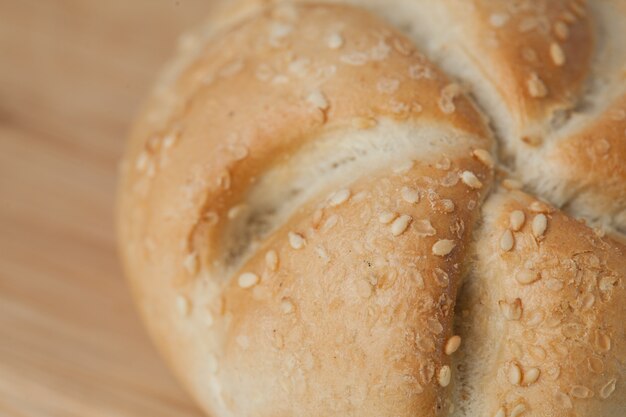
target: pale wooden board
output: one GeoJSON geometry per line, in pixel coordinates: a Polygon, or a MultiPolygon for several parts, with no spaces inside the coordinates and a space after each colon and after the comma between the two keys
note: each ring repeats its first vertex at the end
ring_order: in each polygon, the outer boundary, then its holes
{"type": "Polygon", "coordinates": [[[173,50],[178,32],[200,21],[212,6],[208,0],[0,0],[0,415],[13,417],[56,416],[197,416],[201,414],[163,366],[139,322],[120,271],[115,250],[112,207],[114,200],[116,167],[130,122],[160,67],[173,50]]]}

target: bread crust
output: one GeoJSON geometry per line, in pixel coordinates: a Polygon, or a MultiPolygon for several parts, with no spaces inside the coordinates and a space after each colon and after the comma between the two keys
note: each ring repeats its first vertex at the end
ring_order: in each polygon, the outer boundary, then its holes
{"type": "Polygon", "coordinates": [[[495,415],[501,407],[509,415],[520,403],[529,416],[619,416],[624,410],[625,386],[616,382],[623,380],[626,354],[623,318],[626,314],[626,289],[624,285],[626,266],[626,246],[610,238],[598,236],[582,222],[578,221],[522,192],[502,190],[490,197],[483,210],[484,225],[476,238],[477,265],[460,299],[461,309],[468,311],[460,325],[467,342],[460,361],[470,364],[464,383],[480,393],[481,402],[479,410],[484,415],[495,415]],[[515,248],[505,253],[499,249],[499,241],[503,232],[510,229],[511,213],[515,211],[523,212],[527,218],[522,228],[514,232],[515,248]],[[547,221],[543,234],[536,233],[536,219],[544,215],[547,221]],[[519,314],[512,316],[507,307],[516,300],[519,314]]]}

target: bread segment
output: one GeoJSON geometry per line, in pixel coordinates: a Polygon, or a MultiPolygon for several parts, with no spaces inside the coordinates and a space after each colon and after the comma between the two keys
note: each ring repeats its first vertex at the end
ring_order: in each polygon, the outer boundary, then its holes
{"type": "Polygon", "coordinates": [[[489,198],[483,209],[484,224],[476,238],[476,264],[459,297],[458,323],[461,335],[466,342],[457,366],[464,370],[456,394],[463,405],[458,416],[497,416],[500,409],[510,416],[517,409],[525,412],[519,415],[546,416],[620,416],[624,409],[625,385],[619,382],[624,380],[626,351],[623,318],[626,313],[626,246],[606,237],[600,237],[582,223],[522,192],[502,190],[489,198]],[[500,236],[511,228],[511,215],[514,211],[524,213],[527,220],[523,227],[513,233],[515,244],[511,251],[503,251],[499,246],[500,236]]]}

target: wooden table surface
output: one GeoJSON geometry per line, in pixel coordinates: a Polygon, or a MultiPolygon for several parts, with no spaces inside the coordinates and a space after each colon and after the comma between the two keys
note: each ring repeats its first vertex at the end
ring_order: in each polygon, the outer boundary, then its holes
{"type": "Polygon", "coordinates": [[[201,416],[161,362],[139,322],[120,271],[116,255],[112,210],[116,177],[116,168],[130,123],[159,68],[174,49],[178,33],[202,19],[211,7],[211,0],[0,0],[0,417],[60,416],[201,416]]]}

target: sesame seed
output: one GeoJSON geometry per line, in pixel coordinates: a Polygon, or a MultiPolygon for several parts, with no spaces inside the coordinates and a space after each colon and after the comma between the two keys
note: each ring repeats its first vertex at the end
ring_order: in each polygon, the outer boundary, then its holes
{"type": "Polygon", "coordinates": [[[436,317],[429,317],[426,322],[428,330],[437,335],[442,333],[443,331],[443,327],[442,325],[436,317]]]}
{"type": "Polygon", "coordinates": [[[280,303],[280,307],[281,311],[285,314],[289,314],[294,312],[295,308],[294,304],[287,298],[283,298],[280,303]]]}
{"type": "Polygon", "coordinates": [[[367,129],[375,127],[377,123],[376,119],[372,118],[364,117],[356,117],[351,120],[351,124],[354,128],[361,129],[367,129]]]}
{"type": "Polygon", "coordinates": [[[325,248],[321,246],[316,246],[315,249],[316,252],[320,258],[324,263],[328,263],[330,261],[330,257],[327,252],[325,248]]]}
{"type": "Polygon", "coordinates": [[[299,58],[289,63],[288,67],[288,71],[300,77],[306,77],[310,69],[311,60],[307,58],[299,58]]]}
{"type": "Polygon", "coordinates": [[[177,133],[171,133],[164,137],[162,144],[165,149],[170,148],[175,145],[176,141],[178,140],[179,132],[175,132],[177,133]]]}
{"type": "MultiPolygon", "coordinates": [[[[423,335],[417,334],[415,338],[415,341],[417,348],[425,352],[433,352],[435,349],[435,345],[433,339],[430,335],[423,335]]],[[[433,369],[433,373],[434,375],[434,371],[433,369]]]]}
{"type": "Polygon", "coordinates": [[[272,271],[276,271],[278,267],[278,256],[276,251],[275,250],[271,250],[266,253],[265,258],[266,264],[268,268],[272,271]]]}
{"type": "Polygon", "coordinates": [[[431,361],[428,361],[420,367],[420,375],[424,383],[429,383],[432,379],[434,375],[435,372],[434,365],[431,361]]]}
{"type": "Polygon", "coordinates": [[[555,34],[558,39],[563,40],[561,41],[566,40],[569,36],[569,29],[566,23],[561,21],[557,21],[554,25],[553,29],[555,34]]]}
{"type": "Polygon", "coordinates": [[[586,14],[586,10],[585,7],[578,3],[574,2],[572,2],[571,4],[570,2],[570,7],[574,12],[577,15],[582,18],[583,16],[584,18],[586,14]]]}
{"type": "Polygon", "coordinates": [[[306,245],[306,241],[303,236],[297,233],[293,232],[289,232],[288,237],[289,243],[292,248],[297,250],[302,248],[306,245]]]}
{"type": "Polygon", "coordinates": [[[230,209],[229,210],[227,214],[228,219],[232,220],[240,216],[247,208],[248,207],[244,204],[240,204],[235,206],[230,209]]]}
{"type": "Polygon", "coordinates": [[[483,184],[482,183],[473,172],[469,171],[466,171],[462,172],[461,177],[462,182],[468,186],[473,189],[478,189],[482,188],[483,184]]]}
{"type": "Polygon", "coordinates": [[[388,224],[392,222],[397,216],[397,214],[392,212],[384,212],[379,215],[378,219],[381,224],[388,224]]]}
{"type": "Polygon", "coordinates": [[[261,81],[267,82],[268,81],[272,78],[273,72],[273,71],[269,65],[265,64],[262,64],[256,69],[255,74],[256,78],[261,81]]]}
{"type": "Polygon", "coordinates": [[[604,370],[604,364],[601,359],[600,359],[596,357],[589,357],[587,363],[588,361],[588,369],[592,372],[599,374],[600,374],[605,371],[604,370]]]}
{"type": "Polygon", "coordinates": [[[324,94],[319,90],[314,90],[307,96],[306,100],[308,103],[321,110],[325,110],[330,106],[324,94]]]}
{"type": "Polygon", "coordinates": [[[445,256],[449,254],[453,250],[456,245],[454,241],[446,239],[441,239],[435,243],[432,247],[432,254],[439,256],[445,256]]]}
{"type": "Polygon", "coordinates": [[[522,375],[520,367],[516,364],[515,363],[511,363],[508,369],[507,376],[508,381],[513,385],[519,385],[521,381],[522,375]]]}
{"type": "Polygon", "coordinates": [[[502,186],[509,191],[522,189],[523,185],[520,181],[512,179],[504,179],[502,182],[502,186]]]}
{"type": "Polygon", "coordinates": [[[273,341],[272,339],[273,344],[276,348],[281,349],[284,347],[284,340],[283,336],[279,333],[278,332],[274,332],[273,341]]]}
{"type": "Polygon", "coordinates": [[[615,391],[616,383],[616,378],[613,378],[603,386],[600,390],[599,394],[602,399],[606,399],[615,391]]]}
{"type": "Polygon", "coordinates": [[[448,365],[444,365],[439,371],[438,376],[438,381],[439,385],[443,387],[447,387],[450,383],[451,379],[451,369],[448,365]]]}
{"type": "Polygon", "coordinates": [[[558,66],[562,66],[565,62],[565,55],[563,50],[559,44],[555,42],[553,42],[550,46],[550,55],[554,64],[558,66]]]}
{"type": "Polygon", "coordinates": [[[334,33],[330,35],[329,35],[327,39],[327,46],[331,49],[340,49],[344,42],[342,35],[338,33],[334,33]]]}
{"type": "Polygon", "coordinates": [[[570,391],[570,395],[575,398],[579,398],[582,399],[592,397],[593,393],[591,390],[584,386],[580,385],[576,385],[572,387],[570,391]]]}
{"type": "Polygon", "coordinates": [[[452,213],[455,209],[455,205],[453,201],[449,199],[443,199],[439,201],[439,205],[440,205],[442,211],[446,213],[452,213]]]}
{"type": "Polygon", "coordinates": [[[518,403],[511,411],[509,417],[518,417],[522,415],[526,410],[526,406],[522,403],[518,403]]]}
{"type": "Polygon", "coordinates": [[[569,11],[564,11],[561,16],[564,21],[568,23],[575,23],[577,19],[575,15],[569,11]]]}
{"type": "Polygon", "coordinates": [[[418,220],[414,222],[414,229],[418,235],[423,237],[430,236],[434,236],[436,233],[436,231],[429,220],[425,219],[421,219],[423,220],[418,220]]]}
{"type": "Polygon", "coordinates": [[[486,150],[482,149],[475,149],[472,153],[473,156],[486,166],[490,168],[493,168],[495,164],[493,158],[490,153],[486,150]]]}
{"type": "Polygon", "coordinates": [[[229,149],[231,152],[233,156],[235,161],[240,161],[245,159],[249,155],[249,151],[247,147],[243,145],[234,145],[229,147],[229,149]]]}
{"type": "Polygon", "coordinates": [[[142,151],[137,158],[135,165],[136,170],[139,172],[143,172],[146,168],[148,164],[149,160],[149,156],[147,152],[146,151],[142,151]]]}
{"type": "Polygon", "coordinates": [[[421,272],[418,271],[414,276],[414,278],[416,285],[418,289],[423,289],[425,286],[423,277],[421,273],[421,272]]]}
{"type": "Polygon", "coordinates": [[[447,156],[443,156],[437,163],[436,161],[435,167],[438,169],[443,170],[445,171],[450,169],[451,165],[451,161],[447,156]]]}
{"type": "Polygon", "coordinates": [[[409,56],[413,52],[414,48],[411,42],[404,38],[395,38],[393,42],[393,45],[397,52],[404,56],[409,56]]]}
{"type": "Polygon", "coordinates": [[[239,346],[243,349],[245,350],[249,348],[250,345],[250,341],[248,336],[244,335],[239,335],[236,337],[236,341],[239,346]]]}
{"type": "Polygon", "coordinates": [[[588,293],[583,296],[581,300],[581,304],[583,308],[588,309],[592,307],[594,305],[595,301],[595,297],[592,293],[588,293]]]}
{"type": "Polygon", "coordinates": [[[532,232],[534,236],[538,238],[539,237],[543,236],[547,228],[547,218],[544,213],[540,213],[533,218],[532,225],[532,232]]]}
{"type": "Polygon", "coordinates": [[[530,211],[537,213],[548,213],[552,212],[552,211],[551,207],[547,204],[543,202],[539,201],[533,201],[530,205],[529,207],[530,211]]]}
{"type": "Polygon", "coordinates": [[[527,85],[528,91],[531,97],[536,98],[544,98],[547,94],[547,88],[545,84],[539,77],[537,73],[533,72],[530,75],[527,81],[527,85]]]}
{"type": "Polygon", "coordinates": [[[434,76],[433,72],[431,68],[422,64],[416,64],[409,67],[409,74],[410,78],[415,80],[426,79],[430,79],[434,76]]]}
{"type": "Polygon", "coordinates": [[[516,281],[521,284],[523,285],[527,285],[532,283],[540,279],[541,277],[540,272],[534,271],[532,271],[528,269],[521,269],[515,276],[516,281]]]}
{"type": "Polygon", "coordinates": [[[510,228],[514,231],[519,231],[522,227],[525,222],[525,215],[523,211],[519,210],[515,210],[510,213],[509,220],[509,224],[510,228]]]}
{"type": "Polygon", "coordinates": [[[378,92],[385,94],[391,94],[398,90],[400,85],[400,81],[396,79],[388,78],[381,78],[377,83],[377,88],[378,92]]]}
{"type": "Polygon", "coordinates": [[[515,242],[514,237],[511,231],[507,229],[502,235],[500,239],[500,248],[504,251],[506,252],[512,250],[513,247],[515,242]]]}
{"type": "Polygon", "coordinates": [[[259,277],[255,273],[247,272],[242,274],[241,274],[238,279],[238,283],[240,287],[246,289],[246,288],[250,288],[256,285],[259,281],[259,277]]]}
{"type": "Polygon", "coordinates": [[[185,269],[190,275],[194,275],[197,273],[199,264],[198,259],[198,255],[194,252],[187,255],[183,263],[183,265],[185,269]]]}
{"type": "Polygon", "coordinates": [[[214,323],[214,317],[211,311],[209,309],[207,305],[204,312],[204,322],[207,327],[212,327],[214,323]]]}
{"type": "Polygon", "coordinates": [[[562,392],[557,390],[555,393],[555,398],[557,402],[561,407],[569,409],[573,408],[573,405],[571,400],[569,396],[566,394],[562,392]]]}
{"type": "Polygon", "coordinates": [[[397,174],[402,174],[406,173],[413,168],[414,162],[410,160],[403,163],[401,163],[397,165],[393,168],[393,172],[397,174]]]}
{"type": "Polygon", "coordinates": [[[185,296],[183,295],[178,295],[176,299],[176,303],[177,309],[180,315],[184,317],[186,317],[190,314],[191,308],[191,303],[189,299],[185,296]]]}
{"type": "Polygon", "coordinates": [[[450,114],[454,112],[456,108],[454,103],[454,99],[460,95],[463,91],[461,85],[454,83],[450,83],[443,88],[440,93],[440,97],[438,103],[441,111],[446,114],[450,114]]]}
{"type": "Polygon", "coordinates": [[[219,216],[216,212],[212,211],[208,211],[210,212],[205,213],[204,218],[206,222],[209,226],[213,226],[217,224],[219,220],[219,216]]]}
{"type": "Polygon", "coordinates": [[[530,385],[537,381],[540,375],[540,370],[537,368],[533,367],[525,370],[524,371],[522,383],[524,385],[530,385]]]}
{"type": "Polygon", "coordinates": [[[611,120],[615,121],[619,121],[626,120],[626,110],[622,109],[615,109],[611,111],[611,120]]]}
{"type": "Polygon", "coordinates": [[[216,357],[212,354],[207,355],[207,361],[208,369],[210,373],[215,374],[219,368],[218,362],[216,357]]]}
{"type": "Polygon", "coordinates": [[[392,224],[391,225],[391,231],[394,236],[398,236],[405,232],[409,225],[412,220],[411,216],[407,215],[401,215],[401,216],[394,220],[392,224]]]}
{"type": "Polygon", "coordinates": [[[352,197],[352,201],[357,203],[362,201],[371,196],[370,195],[367,191],[360,191],[352,197]]]}
{"type": "Polygon", "coordinates": [[[536,61],[537,59],[537,54],[536,52],[533,48],[525,47],[522,50],[522,55],[523,59],[527,61],[532,63],[536,61]]]}
{"type": "Polygon", "coordinates": [[[502,407],[500,407],[494,415],[494,417],[506,417],[505,409],[502,407]]]}
{"type": "Polygon", "coordinates": [[[455,336],[450,337],[446,343],[444,350],[445,354],[447,355],[451,355],[456,352],[459,348],[461,344],[461,337],[457,335],[453,335],[455,336]]]}
{"type": "Polygon", "coordinates": [[[419,202],[420,196],[418,190],[411,188],[407,187],[403,187],[401,190],[401,194],[403,199],[407,202],[413,204],[419,202]]]}
{"type": "Polygon", "coordinates": [[[229,170],[225,170],[219,175],[218,180],[218,184],[222,189],[226,190],[230,189],[231,183],[231,178],[229,170]]]}
{"type": "Polygon", "coordinates": [[[372,285],[368,282],[364,280],[358,280],[356,286],[357,293],[360,297],[364,298],[368,298],[372,296],[373,290],[372,285]]]}
{"type": "Polygon", "coordinates": [[[353,52],[347,53],[340,56],[340,62],[353,66],[361,66],[366,64],[369,60],[369,56],[366,52],[355,51],[353,52]]]}
{"type": "Polygon", "coordinates": [[[328,200],[328,204],[330,207],[334,207],[342,204],[347,201],[348,201],[351,195],[351,191],[348,189],[343,189],[334,193],[330,196],[328,200]]]}
{"type": "Polygon", "coordinates": [[[270,37],[273,38],[280,38],[284,37],[288,35],[293,31],[293,27],[289,25],[282,23],[278,22],[274,22],[270,27],[270,37]]]}
{"type": "Polygon", "coordinates": [[[597,331],[595,335],[595,343],[596,347],[605,352],[609,351],[611,348],[611,339],[607,335],[600,331],[597,331]]]}
{"type": "Polygon", "coordinates": [[[543,140],[541,136],[536,134],[533,134],[529,135],[525,135],[520,138],[524,143],[530,146],[536,147],[542,144],[543,140]]]}
{"type": "Polygon", "coordinates": [[[515,321],[520,319],[522,314],[522,310],[521,299],[517,298],[512,302],[508,302],[504,300],[500,300],[499,303],[500,309],[502,313],[507,320],[515,321]]]}
{"type": "Polygon", "coordinates": [[[539,361],[543,361],[546,357],[547,355],[546,350],[539,346],[530,346],[529,348],[529,352],[531,356],[532,357],[536,360],[539,361]]]}
{"type": "Polygon", "coordinates": [[[508,14],[504,13],[494,13],[490,15],[489,20],[490,25],[496,28],[498,28],[504,26],[508,21],[510,17],[508,14]]]}
{"type": "Polygon", "coordinates": [[[444,288],[449,286],[449,274],[445,271],[439,268],[435,268],[433,275],[435,279],[435,280],[439,286],[444,288]]]}
{"type": "Polygon", "coordinates": [[[226,64],[221,70],[220,68],[219,74],[220,76],[226,78],[226,77],[230,77],[240,72],[243,68],[244,64],[242,60],[236,60],[226,64]]]}
{"type": "Polygon", "coordinates": [[[327,218],[323,225],[322,224],[321,231],[324,233],[328,232],[331,229],[336,225],[339,219],[339,216],[335,215],[331,215],[331,216],[327,218]]]}

